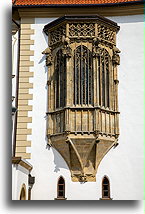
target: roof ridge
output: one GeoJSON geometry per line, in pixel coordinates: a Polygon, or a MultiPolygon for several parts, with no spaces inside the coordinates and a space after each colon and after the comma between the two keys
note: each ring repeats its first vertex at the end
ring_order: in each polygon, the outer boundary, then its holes
{"type": "Polygon", "coordinates": [[[12,4],[18,6],[39,6],[43,5],[45,6],[50,5],[48,6],[55,5],[107,5],[111,4],[132,3],[140,3],[144,1],[142,0],[12,0],[12,4]]]}

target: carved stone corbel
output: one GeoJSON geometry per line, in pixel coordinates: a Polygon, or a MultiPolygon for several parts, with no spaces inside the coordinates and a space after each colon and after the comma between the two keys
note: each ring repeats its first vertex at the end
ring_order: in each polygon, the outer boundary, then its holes
{"type": "Polygon", "coordinates": [[[80,175],[79,177],[79,181],[85,183],[87,181],[87,177],[84,175],[80,175]]]}
{"type": "Polygon", "coordinates": [[[120,51],[115,45],[113,48],[113,55],[112,60],[113,64],[118,65],[120,65],[120,56],[119,55],[120,51]]]}
{"type": "Polygon", "coordinates": [[[117,134],[116,133],[115,138],[116,139],[114,145],[114,149],[119,145],[118,140],[119,134],[117,134]]]}
{"type": "Polygon", "coordinates": [[[50,134],[47,134],[47,143],[51,148],[52,144],[52,143],[50,139],[50,134]]]}
{"type": "Polygon", "coordinates": [[[43,54],[45,54],[46,58],[46,66],[48,66],[52,65],[53,58],[52,53],[51,47],[50,49],[49,47],[45,49],[42,53],[43,54]]]}

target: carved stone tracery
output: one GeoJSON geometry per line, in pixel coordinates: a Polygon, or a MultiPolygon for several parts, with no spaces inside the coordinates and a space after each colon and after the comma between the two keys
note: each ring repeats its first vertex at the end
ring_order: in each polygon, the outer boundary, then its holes
{"type": "Polygon", "coordinates": [[[50,39],[49,43],[50,41],[49,46],[51,46],[57,43],[62,41],[63,34],[64,35],[66,35],[66,26],[64,25],[62,25],[60,26],[54,30],[50,33],[50,39]]]}
{"type": "Polygon", "coordinates": [[[98,37],[101,39],[109,41],[107,42],[115,43],[115,32],[107,26],[106,26],[102,24],[98,24],[98,37]]]}
{"type": "Polygon", "coordinates": [[[71,23],[73,24],[69,24],[69,36],[72,37],[90,37],[95,36],[95,24],[93,23],[71,23]]]}
{"type": "Polygon", "coordinates": [[[48,76],[48,93],[49,97],[48,102],[48,128],[49,144],[53,146],[62,156],[68,165],[71,173],[72,181],[79,182],[95,181],[98,167],[102,159],[112,147],[118,145],[119,128],[118,95],[118,90],[117,67],[120,63],[119,50],[116,46],[116,34],[119,28],[116,24],[98,16],[95,17],[87,16],[83,22],[79,15],[77,21],[76,17],[71,17],[67,16],[45,26],[45,31],[49,38],[49,47],[42,53],[46,55],[46,65],[49,65],[48,76]]]}

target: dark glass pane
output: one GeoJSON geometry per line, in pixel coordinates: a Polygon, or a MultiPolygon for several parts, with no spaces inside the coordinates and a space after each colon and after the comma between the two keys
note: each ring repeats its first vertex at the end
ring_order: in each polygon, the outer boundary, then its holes
{"type": "Polygon", "coordinates": [[[59,190],[64,190],[64,185],[59,185],[59,190]]]}
{"type": "Polygon", "coordinates": [[[108,191],[104,191],[104,197],[109,197],[108,191]]]}
{"type": "Polygon", "coordinates": [[[64,179],[61,177],[59,180],[59,184],[64,184],[64,179]]]}
{"type": "Polygon", "coordinates": [[[56,108],[63,107],[65,106],[65,102],[66,86],[66,60],[64,56],[62,54],[62,50],[60,49],[57,53],[56,55],[55,64],[56,83],[56,108]]]}
{"type": "Polygon", "coordinates": [[[107,178],[105,177],[103,181],[103,184],[108,184],[109,182],[107,178]]]}
{"type": "Polygon", "coordinates": [[[64,195],[63,191],[59,191],[59,197],[64,197],[64,195]]]}
{"type": "Polygon", "coordinates": [[[103,188],[104,190],[108,190],[108,185],[104,185],[103,188]]]}

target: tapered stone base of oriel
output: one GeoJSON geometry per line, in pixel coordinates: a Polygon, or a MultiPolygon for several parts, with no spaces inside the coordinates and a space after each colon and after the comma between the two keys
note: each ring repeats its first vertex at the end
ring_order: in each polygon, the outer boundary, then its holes
{"type": "Polygon", "coordinates": [[[103,158],[112,147],[116,145],[116,140],[114,136],[106,136],[98,135],[96,138],[93,134],[87,135],[73,135],[69,134],[71,135],[67,135],[51,137],[52,146],[60,153],[68,165],[69,169],[70,169],[72,181],[77,182],[95,182],[96,180],[96,175],[98,167],[100,163],[103,158]]]}

